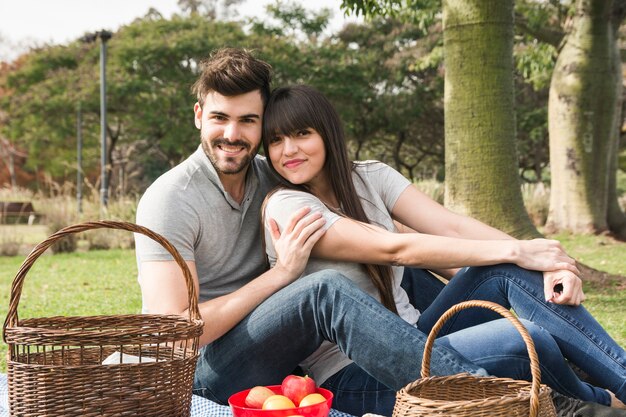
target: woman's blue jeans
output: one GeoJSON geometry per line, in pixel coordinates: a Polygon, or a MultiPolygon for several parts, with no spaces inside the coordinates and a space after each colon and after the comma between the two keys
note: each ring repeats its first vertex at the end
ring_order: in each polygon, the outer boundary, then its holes
{"type": "MultiPolygon", "coordinates": [[[[493,301],[508,308],[512,307],[531,334],[539,357],[543,383],[568,396],[609,405],[611,399],[605,390],[581,381],[568,365],[564,357],[581,368],[599,385],[611,390],[623,401],[626,396],[626,354],[583,307],[563,306],[544,302],[542,274],[528,271],[512,265],[499,265],[490,267],[463,269],[445,286],[428,272],[406,268],[403,286],[416,306],[423,312],[418,323],[419,329],[427,334],[440,316],[453,305],[465,300],[478,299],[493,301]]],[[[526,347],[514,327],[496,313],[483,309],[469,309],[461,312],[450,319],[440,331],[438,341],[443,345],[453,348],[494,375],[529,380],[531,377],[526,347]]],[[[364,410],[391,416],[396,391],[385,386],[354,363],[327,380],[323,386],[336,392],[334,407],[355,414],[364,410]]]]}

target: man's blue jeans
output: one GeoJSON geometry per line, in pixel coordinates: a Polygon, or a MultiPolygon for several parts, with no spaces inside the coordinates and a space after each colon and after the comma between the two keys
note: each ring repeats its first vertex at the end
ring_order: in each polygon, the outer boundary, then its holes
{"type": "MultiPolygon", "coordinates": [[[[458,302],[473,299],[489,300],[514,309],[532,336],[539,357],[543,382],[565,395],[607,405],[611,402],[607,392],[580,380],[564,360],[564,356],[577,365],[599,383],[623,399],[626,394],[626,353],[610,337],[583,307],[562,306],[545,302],[543,298],[543,279],[540,273],[527,271],[512,265],[500,265],[492,267],[468,268],[461,271],[445,286],[426,271],[406,268],[403,286],[416,307],[423,312],[417,327],[427,333],[446,310],[458,302]]],[[[492,311],[483,309],[469,309],[457,314],[446,323],[440,332],[439,342],[456,350],[494,375],[519,379],[530,379],[529,362],[522,339],[512,325],[492,311]]],[[[362,409],[389,416],[395,400],[395,390],[386,387],[356,365],[352,364],[328,379],[323,386],[336,392],[335,407],[356,414],[362,409]]]]}
{"type": "MultiPolygon", "coordinates": [[[[224,404],[232,393],[259,385],[280,384],[285,376],[289,374],[325,340],[334,342],[363,369],[383,384],[396,390],[418,378],[426,335],[388,310],[379,302],[364,292],[351,281],[337,272],[329,270],[319,272],[300,279],[271,296],[226,334],[203,348],[197,364],[194,382],[194,393],[224,404]]],[[[432,374],[443,375],[464,372],[486,375],[486,371],[472,363],[452,349],[436,343],[432,358],[432,374]]]]}

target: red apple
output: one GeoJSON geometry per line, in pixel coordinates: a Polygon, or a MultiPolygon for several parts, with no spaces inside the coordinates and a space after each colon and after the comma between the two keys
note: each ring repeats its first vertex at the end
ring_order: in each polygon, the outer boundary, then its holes
{"type": "Polygon", "coordinates": [[[314,380],[307,376],[302,377],[294,375],[288,375],[283,381],[281,385],[283,395],[291,399],[295,404],[299,404],[304,397],[312,393],[316,393],[316,384],[314,380]]]}
{"type": "Polygon", "coordinates": [[[271,396],[276,394],[273,391],[266,387],[262,386],[254,386],[249,392],[244,401],[246,406],[252,408],[256,408],[261,409],[266,399],[271,396]]]}

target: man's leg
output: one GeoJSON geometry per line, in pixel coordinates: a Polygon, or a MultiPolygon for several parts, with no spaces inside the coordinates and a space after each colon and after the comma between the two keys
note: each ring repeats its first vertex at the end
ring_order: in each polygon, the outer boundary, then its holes
{"type": "MultiPolygon", "coordinates": [[[[194,385],[195,392],[224,404],[232,393],[257,385],[279,384],[300,362],[316,350],[324,339],[337,344],[343,352],[368,373],[391,389],[396,390],[418,378],[426,335],[386,309],[376,300],[358,288],[353,282],[333,271],[323,271],[300,279],[270,297],[227,334],[202,349],[196,370],[194,385]]],[[[434,375],[456,374],[461,372],[486,373],[453,350],[436,344],[433,354],[431,367],[434,375]]]]}
{"type": "MultiPolygon", "coordinates": [[[[525,270],[514,265],[505,264],[488,267],[466,268],[453,277],[439,295],[436,302],[424,311],[417,325],[423,332],[428,332],[440,316],[451,306],[465,300],[476,299],[493,301],[507,308],[512,308],[519,317],[529,320],[547,330],[555,340],[564,356],[592,377],[594,381],[613,392],[623,401],[626,397],[626,352],[606,332],[583,306],[573,307],[544,302],[543,278],[541,273],[525,270]]],[[[441,334],[447,334],[501,317],[490,310],[482,309],[471,309],[462,311],[447,322],[442,329],[441,334]]]]}

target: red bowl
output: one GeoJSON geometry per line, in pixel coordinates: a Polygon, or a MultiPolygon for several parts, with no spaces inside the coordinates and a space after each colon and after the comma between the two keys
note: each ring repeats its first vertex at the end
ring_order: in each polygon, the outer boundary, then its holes
{"type": "MultiPolygon", "coordinates": [[[[231,395],[228,401],[234,417],[287,417],[291,416],[314,417],[328,417],[332,403],[333,395],[331,391],[321,388],[317,388],[317,392],[327,399],[325,402],[314,404],[309,406],[278,410],[266,410],[246,407],[245,403],[245,399],[250,390],[248,389],[231,395]]],[[[275,385],[266,387],[278,394],[282,394],[282,390],[280,385],[275,385]]]]}

